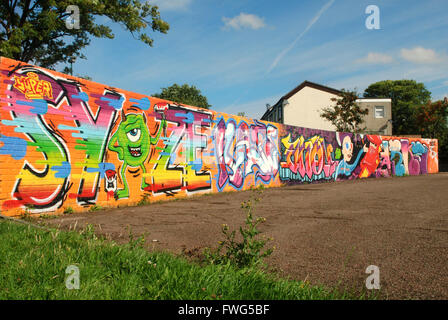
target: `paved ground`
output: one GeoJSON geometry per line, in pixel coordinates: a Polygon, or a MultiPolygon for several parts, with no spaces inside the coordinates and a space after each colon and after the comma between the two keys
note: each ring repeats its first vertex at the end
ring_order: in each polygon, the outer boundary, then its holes
{"type": "MultiPolygon", "coordinates": [[[[431,175],[374,179],[307,185],[298,185],[265,190],[255,213],[267,219],[261,228],[266,235],[274,237],[273,245],[277,248],[267,262],[279,272],[296,279],[305,279],[314,284],[349,287],[359,290],[365,286],[366,266],[375,265],[380,268],[381,292],[383,298],[398,299],[448,299],[448,172],[431,175]]],[[[193,254],[205,247],[215,246],[221,238],[220,227],[224,222],[232,228],[237,228],[246,218],[239,205],[251,196],[252,191],[212,195],[144,206],[69,215],[46,221],[66,228],[77,223],[78,228],[88,224],[94,224],[100,232],[120,241],[127,239],[127,226],[131,227],[133,234],[150,233],[147,238],[151,249],[168,250],[175,253],[187,252],[193,254]]]]}

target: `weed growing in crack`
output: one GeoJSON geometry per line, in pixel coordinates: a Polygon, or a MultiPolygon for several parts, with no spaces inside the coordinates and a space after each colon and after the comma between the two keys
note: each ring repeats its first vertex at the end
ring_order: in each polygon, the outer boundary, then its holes
{"type": "Polygon", "coordinates": [[[258,228],[260,224],[265,222],[266,218],[253,216],[257,204],[261,199],[264,190],[264,186],[256,188],[251,188],[254,193],[247,201],[242,202],[241,207],[246,214],[245,224],[239,228],[240,240],[235,239],[237,234],[236,230],[230,231],[228,225],[222,224],[221,231],[224,236],[224,240],[218,242],[219,246],[215,249],[206,248],[204,251],[205,260],[209,263],[214,264],[232,264],[240,268],[247,267],[254,267],[262,264],[263,259],[271,255],[275,247],[265,249],[267,242],[274,239],[259,236],[261,232],[258,228]]]}
{"type": "Polygon", "coordinates": [[[141,235],[136,238],[135,237],[130,226],[128,224],[128,228],[127,226],[129,240],[128,244],[130,249],[134,249],[138,247],[143,248],[144,248],[145,242],[146,242],[145,233],[141,235]]]}
{"type": "Polygon", "coordinates": [[[74,212],[73,208],[69,206],[70,207],[67,207],[65,208],[63,213],[66,214],[72,214],[74,212]]]}
{"type": "Polygon", "coordinates": [[[147,205],[151,203],[150,199],[150,195],[148,193],[144,193],[141,197],[140,201],[136,204],[139,206],[142,206],[147,205]]]}
{"type": "Polygon", "coordinates": [[[93,212],[98,211],[104,209],[100,206],[95,204],[93,205],[89,208],[89,212],[93,212]]]}

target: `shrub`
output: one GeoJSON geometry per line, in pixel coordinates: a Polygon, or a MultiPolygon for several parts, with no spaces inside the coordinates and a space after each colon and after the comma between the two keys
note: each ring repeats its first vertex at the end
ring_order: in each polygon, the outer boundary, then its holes
{"type": "Polygon", "coordinates": [[[236,240],[236,230],[230,231],[228,225],[223,224],[221,230],[224,236],[224,240],[219,242],[218,248],[213,250],[209,248],[205,249],[204,254],[206,261],[212,264],[232,264],[238,267],[254,267],[260,265],[264,258],[272,254],[274,247],[263,250],[267,242],[273,240],[272,238],[259,237],[261,232],[258,228],[260,224],[267,220],[262,217],[256,217],[253,215],[256,205],[261,199],[264,188],[258,188],[251,189],[255,194],[249,200],[242,202],[241,207],[246,214],[245,224],[239,228],[241,238],[240,242],[236,240]]]}

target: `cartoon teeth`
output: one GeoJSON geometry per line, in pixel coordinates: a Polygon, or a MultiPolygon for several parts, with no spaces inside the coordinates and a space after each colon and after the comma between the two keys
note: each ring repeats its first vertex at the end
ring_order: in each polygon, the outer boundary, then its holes
{"type": "Polygon", "coordinates": [[[105,175],[105,188],[106,192],[115,192],[117,188],[117,175],[115,170],[106,170],[105,175]]]}
{"type": "Polygon", "coordinates": [[[164,112],[168,110],[169,108],[169,104],[161,102],[154,105],[154,110],[157,112],[164,112]]]}
{"type": "Polygon", "coordinates": [[[135,157],[140,157],[142,155],[141,148],[142,147],[132,147],[128,146],[129,151],[132,156],[135,157]]]}

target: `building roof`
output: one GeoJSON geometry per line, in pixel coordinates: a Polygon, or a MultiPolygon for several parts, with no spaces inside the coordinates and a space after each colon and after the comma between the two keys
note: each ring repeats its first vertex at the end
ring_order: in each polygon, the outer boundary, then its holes
{"type": "Polygon", "coordinates": [[[310,87],[319,90],[323,91],[337,95],[340,95],[342,91],[329,87],[319,84],[306,80],[299,85],[283,96],[272,106],[267,110],[266,111],[261,118],[262,119],[272,108],[280,103],[284,100],[287,100],[305,87],[310,87]]]}
{"type": "Polygon", "coordinates": [[[342,94],[341,93],[341,91],[336,89],[319,84],[309,81],[305,80],[299,85],[295,88],[289,92],[280,99],[288,99],[299,91],[303,89],[305,87],[310,87],[319,90],[327,92],[338,95],[342,94]]]}
{"type": "Polygon", "coordinates": [[[355,101],[358,102],[367,102],[365,103],[374,102],[390,102],[393,100],[390,98],[359,98],[355,101]]]}

